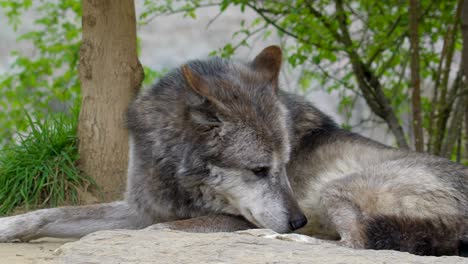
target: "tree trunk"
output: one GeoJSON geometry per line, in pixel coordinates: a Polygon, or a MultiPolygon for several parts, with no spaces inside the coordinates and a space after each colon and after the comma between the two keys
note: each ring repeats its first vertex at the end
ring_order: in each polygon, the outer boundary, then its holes
{"type": "Polygon", "coordinates": [[[412,125],[413,129],[415,150],[419,152],[424,152],[424,141],[422,124],[421,111],[420,83],[420,76],[419,43],[419,34],[418,30],[419,24],[418,20],[419,16],[419,4],[418,0],[410,0],[409,12],[410,20],[410,31],[411,53],[411,76],[412,98],[412,114],[413,121],[412,125]]]}
{"type": "MultiPolygon", "coordinates": [[[[466,106],[465,115],[465,133],[464,131],[465,135],[464,137],[465,143],[464,152],[464,159],[467,160],[468,160],[468,105],[466,106]]],[[[468,82],[465,82],[465,86],[466,84],[468,82]]]]}
{"type": "MultiPolygon", "coordinates": [[[[462,52],[462,67],[463,71],[462,80],[462,86],[466,93],[468,90],[468,0],[464,0],[462,9],[461,22],[461,28],[463,45],[462,52]]],[[[468,159],[468,105],[466,105],[465,116],[465,158],[468,159]]],[[[465,94],[466,98],[468,95],[465,94]]]]}
{"type": "Polygon", "coordinates": [[[79,120],[78,133],[79,137],[80,165],[83,172],[93,177],[100,187],[103,200],[107,201],[118,198],[124,189],[126,175],[128,155],[128,137],[124,122],[124,113],[130,101],[134,96],[140,85],[143,78],[143,71],[137,57],[135,8],[133,0],[82,0],[83,16],[82,20],[83,34],[83,41],[80,52],[80,64],[79,68],[82,93],[82,102],[79,120]]]}
{"type": "Polygon", "coordinates": [[[447,125],[449,119],[452,111],[452,107],[449,96],[450,93],[449,88],[449,76],[451,72],[452,61],[455,53],[455,46],[458,30],[458,26],[462,11],[463,0],[459,0],[455,13],[453,25],[449,25],[449,33],[447,47],[447,53],[445,59],[445,66],[441,73],[439,86],[435,87],[435,89],[439,89],[439,97],[434,110],[435,120],[431,121],[436,123],[432,131],[431,153],[435,155],[442,155],[444,138],[446,137],[447,125]]]}
{"type": "MultiPolygon", "coordinates": [[[[451,111],[452,113],[448,128],[445,136],[440,155],[447,158],[451,158],[455,147],[456,143],[461,136],[460,132],[462,128],[465,111],[466,106],[468,102],[468,96],[463,94],[467,92],[465,87],[465,92],[464,91],[462,80],[462,68],[457,74],[456,78],[454,81],[452,91],[459,96],[454,95],[455,99],[450,103],[452,109],[451,111]]],[[[461,69],[463,66],[461,64],[461,69]]]]}

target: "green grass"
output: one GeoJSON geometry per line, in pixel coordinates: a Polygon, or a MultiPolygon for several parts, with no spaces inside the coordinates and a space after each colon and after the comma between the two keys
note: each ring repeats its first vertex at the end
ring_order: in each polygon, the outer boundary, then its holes
{"type": "Polygon", "coordinates": [[[30,134],[20,137],[17,143],[11,143],[0,150],[0,215],[10,214],[19,208],[23,210],[27,210],[44,207],[50,207],[67,204],[75,204],[79,202],[78,192],[95,183],[88,177],[84,176],[76,166],[79,157],[77,146],[77,110],[71,117],[62,114],[54,115],[43,121],[34,121],[28,116],[30,134]]]}

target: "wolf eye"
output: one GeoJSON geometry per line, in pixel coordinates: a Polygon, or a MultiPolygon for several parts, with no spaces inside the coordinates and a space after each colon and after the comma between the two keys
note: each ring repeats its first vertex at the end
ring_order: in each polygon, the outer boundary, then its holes
{"type": "Polygon", "coordinates": [[[214,114],[210,114],[212,115],[208,115],[207,118],[206,118],[209,123],[218,124],[222,123],[218,116],[214,114]]]}
{"type": "Polygon", "coordinates": [[[260,167],[252,169],[252,172],[258,177],[263,178],[268,176],[269,171],[269,167],[260,167]]]}
{"type": "Polygon", "coordinates": [[[216,115],[211,113],[198,111],[193,111],[190,113],[192,121],[196,124],[204,126],[220,126],[222,122],[220,120],[216,115]]]}

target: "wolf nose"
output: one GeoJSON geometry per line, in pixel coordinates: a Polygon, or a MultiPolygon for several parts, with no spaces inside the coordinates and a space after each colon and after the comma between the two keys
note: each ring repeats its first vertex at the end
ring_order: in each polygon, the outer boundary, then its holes
{"type": "Polygon", "coordinates": [[[300,215],[300,216],[296,218],[289,221],[289,225],[292,231],[296,230],[306,225],[307,223],[307,219],[305,215],[300,215]]]}

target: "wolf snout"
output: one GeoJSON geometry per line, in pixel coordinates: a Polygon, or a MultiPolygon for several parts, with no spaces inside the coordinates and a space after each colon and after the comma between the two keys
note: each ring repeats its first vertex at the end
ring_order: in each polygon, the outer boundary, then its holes
{"type": "Polygon", "coordinates": [[[290,218],[289,222],[289,226],[292,232],[293,231],[303,227],[307,224],[308,221],[305,215],[302,213],[290,218]]]}
{"type": "Polygon", "coordinates": [[[290,190],[289,192],[284,192],[284,198],[286,211],[288,212],[287,215],[289,231],[294,231],[305,226],[308,222],[307,218],[304,214],[298,203],[292,194],[290,190]]]}

